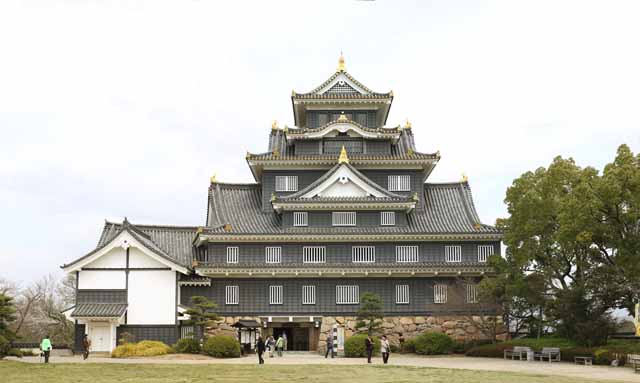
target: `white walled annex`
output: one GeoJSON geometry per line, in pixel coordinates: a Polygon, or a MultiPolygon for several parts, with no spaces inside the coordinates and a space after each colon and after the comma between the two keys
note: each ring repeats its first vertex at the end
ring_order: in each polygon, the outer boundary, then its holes
{"type": "Polygon", "coordinates": [[[137,247],[131,247],[129,250],[129,268],[166,268],[166,265],[159,262],[150,257],[137,247]]]}
{"type": "Polygon", "coordinates": [[[106,253],[83,267],[87,268],[126,268],[126,250],[119,246],[111,249],[106,253]]]}
{"type": "Polygon", "coordinates": [[[80,270],[79,275],[78,288],[82,290],[85,289],[126,289],[126,276],[123,270],[116,271],[96,270],[80,270]]]}
{"type": "Polygon", "coordinates": [[[127,324],[133,325],[152,324],[156,325],[167,324],[175,324],[176,316],[176,290],[177,272],[169,270],[142,270],[138,271],[132,270],[129,274],[128,297],[127,324]]]}

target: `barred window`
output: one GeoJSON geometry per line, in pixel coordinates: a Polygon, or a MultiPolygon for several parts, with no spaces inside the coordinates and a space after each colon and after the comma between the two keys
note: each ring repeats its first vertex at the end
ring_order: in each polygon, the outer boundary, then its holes
{"type": "Polygon", "coordinates": [[[298,190],[298,176],[275,176],[275,190],[279,192],[290,192],[298,190]]]}
{"type": "Polygon", "coordinates": [[[389,175],[388,178],[388,190],[393,191],[411,191],[410,179],[410,175],[389,175]]]}
{"type": "Polygon", "coordinates": [[[183,339],[190,339],[194,338],[195,331],[194,330],[194,326],[181,326],[180,329],[180,338],[183,339]]]}
{"type": "Polygon", "coordinates": [[[239,255],[239,247],[235,246],[231,247],[227,247],[226,250],[226,262],[230,264],[234,264],[238,263],[239,255]]]}
{"type": "Polygon", "coordinates": [[[381,225],[386,226],[391,226],[395,225],[395,212],[381,212],[381,225]]]}
{"type": "Polygon", "coordinates": [[[419,246],[415,245],[405,245],[401,246],[396,246],[396,263],[412,263],[419,262],[419,246]]]}
{"type": "Polygon", "coordinates": [[[440,284],[436,284],[435,286],[434,284],[434,303],[443,304],[447,302],[447,285],[440,284]]]}
{"type": "Polygon", "coordinates": [[[332,226],[356,226],[356,212],[332,212],[332,226]]]}
{"type": "Polygon", "coordinates": [[[336,304],[359,304],[359,286],[342,286],[338,285],[340,286],[336,286],[336,304]]]}
{"type": "Polygon", "coordinates": [[[326,263],[326,246],[303,246],[303,263],[326,263]]]}
{"type": "Polygon", "coordinates": [[[478,303],[478,296],[477,285],[467,284],[466,287],[466,302],[469,303],[478,303]]]}
{"type": "Polygon", "coordinates": [[[482,263],[487,262],[488,258],[494,254],[494,246],[492,245],[479,245],[478,248],[478,262],[482,263]]]}
{"type": "Polygon", "coordinates": [[[283,286],[271,286],[269,287],[270,299],[270,304],[274,305],[283,303],[283,286]]]}
{"type": "Polygon", "coordinates": [[[226,299],[225,303],[229,305],[232,305],[239,304],[239,286],[226,286],[226,299]]]}
{"type": "Polygon", "coordinates": [[[265,262],[268,263],[281,263],[281,247],[265,247],[265,262]]]}
{"type": "Polygon", "coordinates": [[[375,263],[375,246],[352,246],[352,263],[375,263]]]}
{"type": "Polygon", "coordinates": [[[410,303],[409,298],[409,285],[396,285],[396,304],[408,304],[410,303]]]}
{"type": "Polygon", "coordinates": [[[293,226],[308,226],[308,213],[306,212],[293,212],[293,226]]]}
{"type": "Polygon", "coordinates": [[[314,286],[302,286],[302,304],[308,305],[312,305],[316,304],[316,287],[314,286]]]}
{"type": "Polygon", "coordinates": [[[462,258],[461,247],[460,245],[456,245],[454,246],[445,246],[445,262],[462,262],[462,258]]]}

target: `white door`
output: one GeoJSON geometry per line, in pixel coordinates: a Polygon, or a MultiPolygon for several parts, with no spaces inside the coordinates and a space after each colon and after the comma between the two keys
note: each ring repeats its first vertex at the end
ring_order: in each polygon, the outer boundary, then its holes
{"type": "Polygon", "coordinates": [[[110,325],[100,324],[96,325],[92,324],[90,328],[89,337],[91,341],[91,351],[102,352],[110,352],[110,329],[111,331],[110,325]]]}

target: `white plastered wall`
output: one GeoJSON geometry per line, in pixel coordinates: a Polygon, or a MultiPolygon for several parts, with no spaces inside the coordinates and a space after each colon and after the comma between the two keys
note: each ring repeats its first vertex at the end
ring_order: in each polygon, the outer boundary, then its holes
{"type": "Polygon", "coordinates": [[[91,270],[83,270],[79,272],[79,280],[78,289],[126,289],[126,277],[124,271],[113,271],[91,270]]]}
{"type": "Polygon", "coordinates": [[[177,273],[171,270],[153,271],[139,271],[131,270],[129,274],[128,308],[127,323],[132,325],[151,324],[174,324],[176,316],[176,281],[177,273]]]}
{"type": "Polygon", "coordinates": [[[101,256],[83,267],[87,268],[122,268],[126,267],[126,250],[119,246],[111,249],[105,254],[101,256]]]}
{"type": "Polygon", "coordinates": [[[131,247],[129,250],[129,268],[165,268],[165,265],[153,259],[147,255],[143,253],[143,251],[137,248],[131,247]]]}

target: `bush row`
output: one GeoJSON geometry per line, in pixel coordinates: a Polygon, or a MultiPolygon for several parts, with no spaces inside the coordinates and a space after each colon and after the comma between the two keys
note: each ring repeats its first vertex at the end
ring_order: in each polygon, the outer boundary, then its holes
{"type": "Polygon", "coordinates": [[[112,351],[111,356],[113,358],[140,357],[141,356],[156,356],[169,354],[172,351],[171,348],[162,342],[156,341],[143,341],[136,343],[125,343],[118,346],[112,351]]]}

